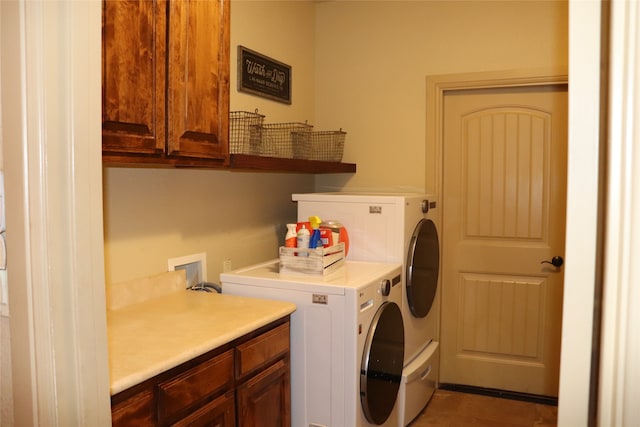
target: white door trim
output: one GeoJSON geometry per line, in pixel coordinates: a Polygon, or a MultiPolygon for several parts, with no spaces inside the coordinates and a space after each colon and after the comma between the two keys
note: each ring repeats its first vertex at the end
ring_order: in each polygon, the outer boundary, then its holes
{"type": "Polygon", "coordinates": [[[610,44],[608,143],[608,174],[607,193],[606,234],[604,261],[602,331],[598,405],[598,425],[614,427],[636,425],[640,422],[640,409],[637,398],[640,393],[640,339],[640,264],[640,229],[638,222],[640,211],[640,76],[640,7],[637,1],[611,1],[610,44]]]}
{"type": "Polygon", "coordinates": [[[81,425],[110,426],[109,378],[106,328],[102,212],[102,181],[100,111],[101,1],[55,1],[0,1],[1,37],[3,141],[6,190],[9,303],[12,347],[13,411],[15,425],[72,426],[81,425]]]}

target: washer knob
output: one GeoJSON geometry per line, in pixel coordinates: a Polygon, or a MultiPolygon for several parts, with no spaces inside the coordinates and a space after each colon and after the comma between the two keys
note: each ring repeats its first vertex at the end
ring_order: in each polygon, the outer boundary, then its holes
{"type": "Polygon", "coordinates": [[[424,214],[428,213],[430,206],[429,200],[422,200],[421,205],[421,209],[424,214]]]}
{"type": "Polygon", "coordinates": [[[391,282],[389,279],[385,279],[381,281],[380,288],[381,294],[386,297],[387,296],[389,296],[391,289],[391,282]]]}

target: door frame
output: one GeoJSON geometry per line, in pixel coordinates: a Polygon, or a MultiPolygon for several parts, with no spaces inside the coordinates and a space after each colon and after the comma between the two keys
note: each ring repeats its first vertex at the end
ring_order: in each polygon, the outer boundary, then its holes
{"type": "MultiPolygon", "coordinates": [[[[427,193],[435,194],[443,202],[444,143],[444,98],[447,93],[458,91],[481,89],[518,88],[544,86],[569,83],[567,68],[546,68],[537,70],[515,70],[463,73],[436,75],[427,76],[426,81],[427,97],[426,128],[425,188],[427,193]]],[[[444,217],[440,215],[437,225],[439,230],[443,230],[444,217]]],[[[438,321],[438,329],[442,327],[441,317],[438,321]]],[[[445,284],[441,282],[439,287],[443,288],[445,284]]],[[[441,267],[444,261],[441,255],[441,267]]],[[[438,311],[442,314],[442,306],[438,311]]],[[[441,235],[441,242],[445,237],[441,235]]],[[[567,276],[565,270],[565,282],[567,276]]],[[[437,331],[439,337],[441,331],[437,331]]]]}

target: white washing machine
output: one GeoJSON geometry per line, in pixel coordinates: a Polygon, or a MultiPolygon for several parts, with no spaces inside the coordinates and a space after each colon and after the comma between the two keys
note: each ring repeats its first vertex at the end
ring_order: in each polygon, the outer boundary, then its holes
{"type": "Polygon", "coordinates": [[[399,398],[398,425],[407,426],[427,404],[437,385],[439,370],[439,347],[437,337],[439,317],[439,267],[440,263],[439,240],[436,225],[438,218],[437,204],[433,197],[425,194],[314,193],[292,195],[292,199],[298,203],[298,221],[307,221],[309,216],[317,215],[324,220],[338,220],[346,227],[349,237],[348,260],[395,262],[403,263],[403,301],[402,310],[405,332],[405,353],[403,375],[399,398]]]}
{"type": "Polygon", "coordinates": [[[404,339],[401,306],[402,302],[401,265],[397,263],[380,263],[347,261],[344,266],[326,276],[280,274],[278,259],[220,275],[222,293],[269,299],[290,301],[296,304],[296,310],[291,316],[291,387],[292,427],[337,427],[398,426],[398,394],[402,376],[404,353],[404,339]]]}

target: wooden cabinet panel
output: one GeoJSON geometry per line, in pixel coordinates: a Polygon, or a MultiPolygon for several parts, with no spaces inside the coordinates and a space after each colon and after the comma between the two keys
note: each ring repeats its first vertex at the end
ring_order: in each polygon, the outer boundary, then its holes
{"type": "Polygon", "coordinates": [[[289,323],[285,323],[243,344],[237,346],[237,361],[236,366],[238,379],[249,373],[265,366],[271,363],[276,359],[286,354],[289,350],[290,332],[289,323]]]}
{"type": "Polygon", "coordinates": [[[127,426],[134,427],[151,426],[155,425],[154,414],[154,407],[153,394],[151,390],[147,390],[137,394],[130,398],[117,404],[112,407],[112,425],[118,427],[123,427],[127,426]]]}
{"type": "Polygon", "coordinates": [[[186,0],[171,2],[164,0],[135,1],[121,0],[117,1],[103,1],[103,27],[102,42],[103,152],[107,157],[121,162],[146,163],[153,159],[157,163],[171,165],[179,158],[208,160],[210,164],[228,164],[229,89],[230,29],[229,0],[186,0]]]}
{"type": "Polygon", "coordinates": [[[168,60],[168,154],[185,157],[228,159],[229,86],[229,2],[224,0],[201,1],[197,0],[170,2],[170,17],[168,60]]]}
{"type": "Polygon", "coordinates": [[[165,147],[165,99],[166,77],[165,53],[166,41],[166,4],[165,0],[143,1],[103,1],[102,32],[102,107],[103,151],[117,153],[161,154],[165,147]]]}
{"type": "Polygon", "coordinates": [[[233,349],[226,352],[190,369],[176,377],[158,384],[158,415],[161,421],[170,417],[220,390],[232,388],[234,379],[233,370],[233,349]]]}
{"type": "Polygon", "coordinates": [[[231,427],[235,426],[235,393],[230,391],[205,405],[193,413],[173,425],[173,427],[231,427]]]}
{"type": "Polygon", "coordinates": [[[283,427],[290,426],[290,389],[289,385],[290,377],[289,365],[284,359],[279,361],[237,388],[238,407],[238,426],[245,427],[283,427]]]}

